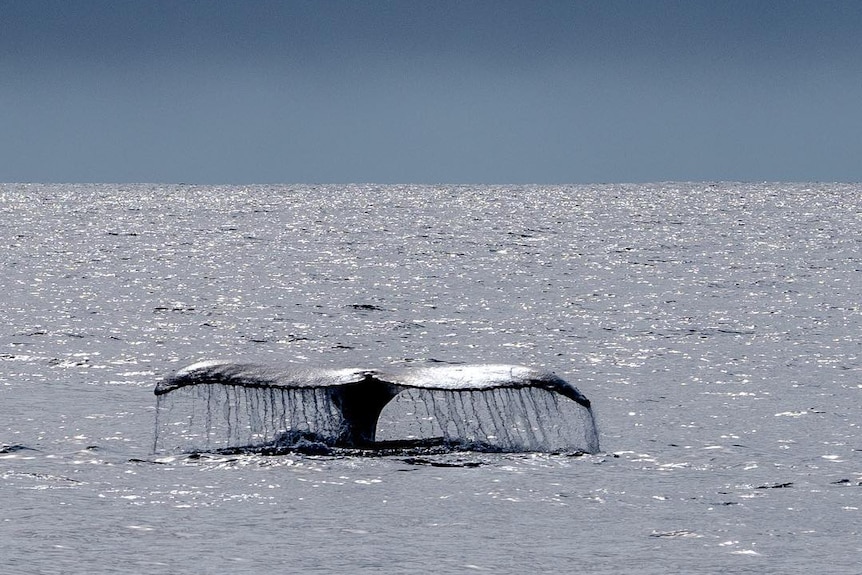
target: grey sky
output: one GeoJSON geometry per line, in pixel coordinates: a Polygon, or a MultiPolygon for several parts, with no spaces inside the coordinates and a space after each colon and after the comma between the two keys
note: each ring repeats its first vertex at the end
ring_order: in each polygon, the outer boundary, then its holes
{"type": "Polygon", "coordinates": [[[0,181],[198,182],[203,183],[305,182],[544,183],[680,180],[862,180],[862,3],[854,1],[633,1],[343,2],[0,0],[0,181]]]}

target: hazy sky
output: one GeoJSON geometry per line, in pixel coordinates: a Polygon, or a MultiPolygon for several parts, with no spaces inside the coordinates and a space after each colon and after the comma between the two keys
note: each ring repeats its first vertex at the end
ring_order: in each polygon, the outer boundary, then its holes
{"type": "Polygon", "coordinates": [[[540,1],[366,1],[0,0],[0,181],[260,183],[284,182],[549,183],[634,182],[669,180],[862,181],[862,2],[818,0],[540,1]]]}

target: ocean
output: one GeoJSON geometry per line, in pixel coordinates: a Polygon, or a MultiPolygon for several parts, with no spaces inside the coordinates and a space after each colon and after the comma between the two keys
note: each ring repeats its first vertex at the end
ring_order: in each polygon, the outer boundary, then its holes
{"type": "Polygon", "coordinates": [[[2,331],[0,335],[0,563],[7,574],[180,573],[656,573],[859,573],[862,556],[862,235],[862,185],[709,182],[570,186],[440,186],[308,185],[253,186],[0,184],[2,331]],[[207,359],[304,366],[380,368],[422,362],[519,364],[554,371],[590,398],[600,430],[598,454],[453,452],[425,457],[181,452],[154,449],[156,383],[188,364],[207,359]]]}

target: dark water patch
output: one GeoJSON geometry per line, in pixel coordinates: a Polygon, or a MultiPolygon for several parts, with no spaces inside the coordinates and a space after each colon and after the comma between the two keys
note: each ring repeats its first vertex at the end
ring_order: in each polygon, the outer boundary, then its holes
{"type": "Polygon", "coordinates": [[[483,463],[478,461],[465,461],[461,460],[457,461],[444,461],[421,457],[410,457],[403,459],[404,463],[412,465],[420,465],[436,467],[447,467],[474,468],[483,465],[483,463]]]}
{"type": "Polygon", "coordinates": [[[49,366],[56,367],[89,367],[91,366],[89,358],[53,358],[47,361],[49,366]]]}
{"type": "MultiPolygon", "coordinates": [[[[313,434],[301,434],[302,437],[276,441],[271,443],[260,445],[249,445],[217,449],[209,451],[197,451],[189,452],[199,458],[205,452],[220,456],[243,455],[258,455],[268,457],[275,457],[292,455],[329,456],[340,458],[360,457],[365,458],[389,458],[445,456],[453,454],[498,454],[509,453],[492,444],[473,442],[459,442],[447,440],[441,437],[399,440],[378,441],[372,446],[356,448],[332,446],[313,434]]],[[[550,454],[555,455],[580,456],[584,452],[573,452],[564,454],[550,454]]]]}
{"type": "Polygon", "coordinates": [[[5,444],[0,447],[0,454],[8,454],[15,453],[23,451],[39,451],[39,450],[20,444],[5,444]]]}
{"type": "Polygon", "coordinates": [[[215,450],[214,453],[221,455],[258,455],[274,457],[298,454],[303,455],[337,455],[348,450],[334,448],[328,445],[324,442],[305,439],[303,438],[289,444],[277,442],[261,445],[253,445],[237,447],[231,447],[215,450]]]}
{"type": "Polygon", "coordinates": [[[657,538],[701,538],[702,536],[692,531],[683,529],[667,531],[658,532],[660,531],[654,531],[650,533],[650,537],[657,538]]]}
{"type": "Polygon", "coordinates": [[[17,476],[33,478],[42,481],[61,483],[82,484],[86,482],[69,477],[40,472],[15,472],[17,476]]]}
{"type": "Polygon", "coordinates": [[[793,486],[793,482],[787,482],[785,483],[780,483],[761,485],[756,488],[758,489],[774,489],[789,488],[793,486]]]}
{"type": "Polygon", "coordinates": [[[156,313],[173,312],[171,313],[187,313],[196,311],[195,307],[180,303],[176,303],[171,305],[160,305],[153,308],[153,311],[156,313]]]}
{"type": "Polygon", "coordinates": [[[853,481],[849,479],[846,478],[831,482],[832,485],[859,486],[862,486],[862,481],[853,481]]]}

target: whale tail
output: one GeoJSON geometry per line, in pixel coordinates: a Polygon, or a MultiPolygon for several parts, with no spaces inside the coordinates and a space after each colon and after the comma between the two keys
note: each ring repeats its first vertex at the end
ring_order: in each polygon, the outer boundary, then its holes
{"type": "Polygon", "coordinates": [[[500,451],[581,451],[591,453],[599,451],[598,435],[590,402],[576,387],[551,373],[520,366],[504,365],[441,365],[384,369],[288,369],[248,364],[209,361],[193,364],[157,384],[157,423],[155,448],[208,450],[269,445],[291,438],[314,438],[314,442],[333,447],[370,449],[403,441],[426,442],[434,438],[448,444],[500,451]]]}

